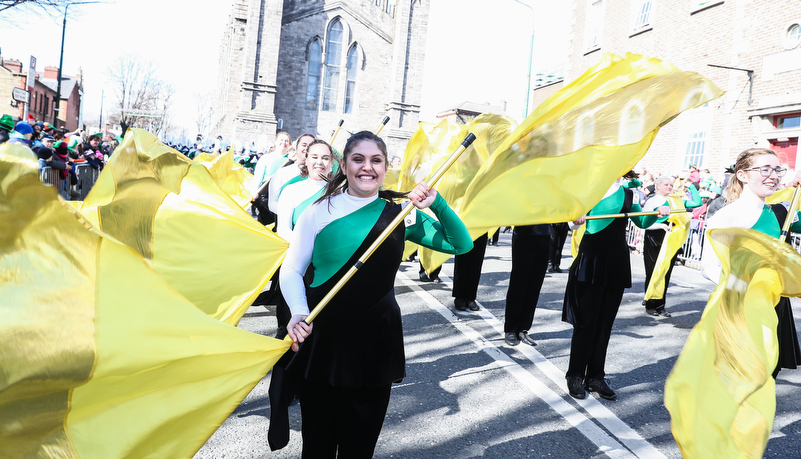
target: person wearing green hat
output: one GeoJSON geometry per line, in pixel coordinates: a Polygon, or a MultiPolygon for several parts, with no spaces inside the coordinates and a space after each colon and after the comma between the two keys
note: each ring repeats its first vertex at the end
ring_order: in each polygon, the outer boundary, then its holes
{"type": "Polygon", "coordinates": [[[0,119],[0,144],[7,142],[9,139],[9,133],[14,129],[14,125],[13,118],[9,115],[3,115],[0,119]]]}

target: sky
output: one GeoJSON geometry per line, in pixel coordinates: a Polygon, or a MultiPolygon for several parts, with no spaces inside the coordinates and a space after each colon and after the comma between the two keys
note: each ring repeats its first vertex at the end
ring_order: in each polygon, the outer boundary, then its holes
{"type": "MultiPolygon", "coordinates": [[[[436,113],[465,101],[498,105],[505,99],[509,115],[520,121],[523,113],[532,29],[535,37],[533,49],[532,82],[537,71],[548,70],[564,61],[568,31],[568,2],[539,0],[520,0],[533,6],[537,15],[514,0],[431,0],[422,95],[421,121],[434,121],[436,113]]],[[[160,77],[176,88],[173,116],[174,123],[193,129],[195,116],[194,94],[215,93],[217,81],[220,43],[228,20],[232,0],[217,0],[199,3],[195,0],[118,0],[111,2],[71,6],[66,29],[63,74],[75,75],[80,67],[84,76],[84,120],[97,119],[102,105],[104,113],[116,102],[108,76],[108,67],[121,54],[133,54],[156,63],[160,77]]],[[[49,65],[58,67],[63,17],[52,18],[46,15],[13,15],[8,10],[0,15],[0,51],[4,59],[19,59],[26,72],[31,54],[37,58],[37,71],[49,65]]]]}

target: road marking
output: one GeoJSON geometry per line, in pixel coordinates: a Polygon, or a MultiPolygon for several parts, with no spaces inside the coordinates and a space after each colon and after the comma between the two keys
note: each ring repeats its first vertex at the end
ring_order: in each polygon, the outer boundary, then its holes
{"type": "MultiPolygon", "coordinates": [[[[560,394],[554,391],[512,359],[504,352],[467,324],[418,284],[414,282],[403,272],[399,271],[397,278],[419,296],[429,308],[437,312],[482,350],[496,361],[497,365],[505,370],[527,387],[591,441],[598,446],[599,450],[613,458],[666,458],[663,454],[592,396],[588,396],[585,400],[575,400],[588,414],[583,413],[566,401],[564,397],[570,397],[567,393],[560,394]],[[609,431],[610,435],[593,422],[593,419],[609,431]]],[[[516,348],[561,389],[565,383],[564,374],[533,347],[521,345],[516,348]]],[[[477,314],[503,337],[503,323],[482,306],[477,314]]],[[[451,282],[446,276],[440,275],[443,282],[451,282]]]]}

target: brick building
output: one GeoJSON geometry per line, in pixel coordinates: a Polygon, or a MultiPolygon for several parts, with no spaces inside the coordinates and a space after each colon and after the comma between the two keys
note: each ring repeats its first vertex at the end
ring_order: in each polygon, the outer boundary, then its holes
{"type": "MultiPolygon", "coordinates": [[[[704,106],[683,114],[664,127],[639,166],[654,172],[670,173],[686,171],[691,162],[708,169],[717,177],[721,177],[725,166],[730,165],[741,151],[756,146],[773,147],[791,168],[795,167],[801,116],[801,2],[794,0],[691,0],[677,1],[629,0],[573,0],[569,51],[564,81],[571,82],[597,61],[605,51],[621,55],[630,52],[661,58],[683,70],[699,72],[727,93],[704,106]]],[[[558,83],[535,89],[535,105],[565,83],[558,83]]]]}
{"type": "Polygon", "coordinates": [[[246,145],[265,144],[272,139],[277,128],[288,130],[294,138],[305,132],[312,132],[328,139],[342,119],[345,123],[336,144],[340,149],[348,137],[345,131],[376,130],[385,116],[390,116],[390,122],[381,133],[392,151],[402,150],[418,124],[429,2],[420,0],[235,0],[221,49],[221,61],[216,108],[217,120],[212,134],[237,139],[246,145]]]}
{"type": "MultiPolygon", "coordinates": [[[[16,120],[22,120],[24,115],[25,102],[17,101],[13,98],[13,88],[26,89],[27,71],[23,72],[23,65],[19,60],[11,59],[5,60],[0,57],[0,109],[0,115],[10,114],[16,120]]],[[[34,88],[29,97],[30,105],[28,114],[34,121],[47,122],[53,124],[54,102],[57,89],[57,81],[58,67],[46,66],[43,72],[36,72],[34,88]]],[[[62,81],[60,111],[58,127],[64,127],[70,131],[75,131],[79,127],[81,100],[83,94],[82,73],[79,68],[78,76],[62,75],[62,81]]]]}

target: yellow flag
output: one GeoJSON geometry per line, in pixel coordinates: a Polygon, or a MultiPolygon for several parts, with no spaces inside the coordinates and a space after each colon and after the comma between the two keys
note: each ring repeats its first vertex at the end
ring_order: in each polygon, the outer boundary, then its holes
{"type": "MultiPolygon", "coordinates": [[[[652,275],[644,297],[645,300],[664,298],[664,293],[666,289],[665,278],[675,255],[685,242],[690,229],[690,216],[685,212],[672,213],[668,218],[667,222],[673,226],[664,239],[657,257],[652,275]]],[[[677,195],[672,195],[667,197],[671,209],[680,209],[685,207],[681,196],[677,195]]]]}
{"type": "Polygon", "coordinates": [[[236,324],[283,260],[288,244],[255,220],[215,184],[207,169],[160,143],[157,138],[143,130],[132,129],[119,146],[82,205],[81,211],[92,224],[138,252],[151,263],[157,274],[192,303],[211,316],[230,324],[236,324]]]}
{"type": "Polygon", "coordinates": [[[774,204],[782,202],[792,202],[792,198],[795,191],[795,187],[790,187],[777,191],[772,195],[767,197],[765,201],[768,204],[774,204]]]}
{"type": "Polygon", "coordinates": [[[584,234],[585,228],[586,230],[586,225],[581,225],[579,228],[572,230],[571,243],[571,255],[575,258],[577,257],[579,248],[580,246],[580,242],[584,234]]]}
{"type": "Polygon", "coordinates": [[[148,457],[178,458],[192,456],[288,348],[289,343],[246,332],[207,316],[160,279],[137,252],[94,229],[82,216],[61,202],[55,189],[41,184],[34,155],[21,145],[2,145],[0,153],[0,331],[0,457],[72,457],[97,458],[148,457]]]}
{"type": "Polygon", "coordinates": [[[762,458],[771,429],[775,412],[775,383],[771,375],[778,361],[777,318],[774,308],[781,296],[796,296],[801,294],[801,256],[785,243],[750,229],[712,229],[706,234],[722,263],[722,281],[713,292],[700,321],[693,329],[674,367],[666,381],[665,404],[671,415],[671,430],[685,458],[762,458]]]}
{"type": "Polygon", "coordinates": [[[233,149],[231,149],[220,155],[213,155],[204,153],[196,156],[193,161],[206,167],[211,175],[215,183],[241,207],[245,208],[251,204],[251,193],[246,186],[253,180],[253,175],[242,167],[243,166],[234,161],[233,149]]]}
{"type": "MultiPolygon", "coordinates": [[[[420,181],[426,179],[444,163],[459,146],[469,132],[477,137],[473,143],[448,170],[436,184],[436,189],[458,215],[465,192],[478,171],[515,128],[517,123],[507,117],[483,113],[464,126],[445,119],[435,126],[421,125],[418,129],[407,147],[401,174],[401,185],[403,189],[411,189],[420,181]]],[[[427,249],[421,248],[419,253],[421,263],[428,274],[446,261],[452,256],[427,249]]]]}
{"type": "Polygon", "coordinates": [[[660,128],[683,111],[701,105],[723,94],[714,84],[698,74],[680,71],[666,62],[640,55],[628,54],[623,58],[606,53],[600,62],[538,106],[480,170],[466,192],[459,215],[474,237],[497,227],[573,221],[586,213],[600,200],[613,182],[635,166],[645,153],[660,128]]]}

